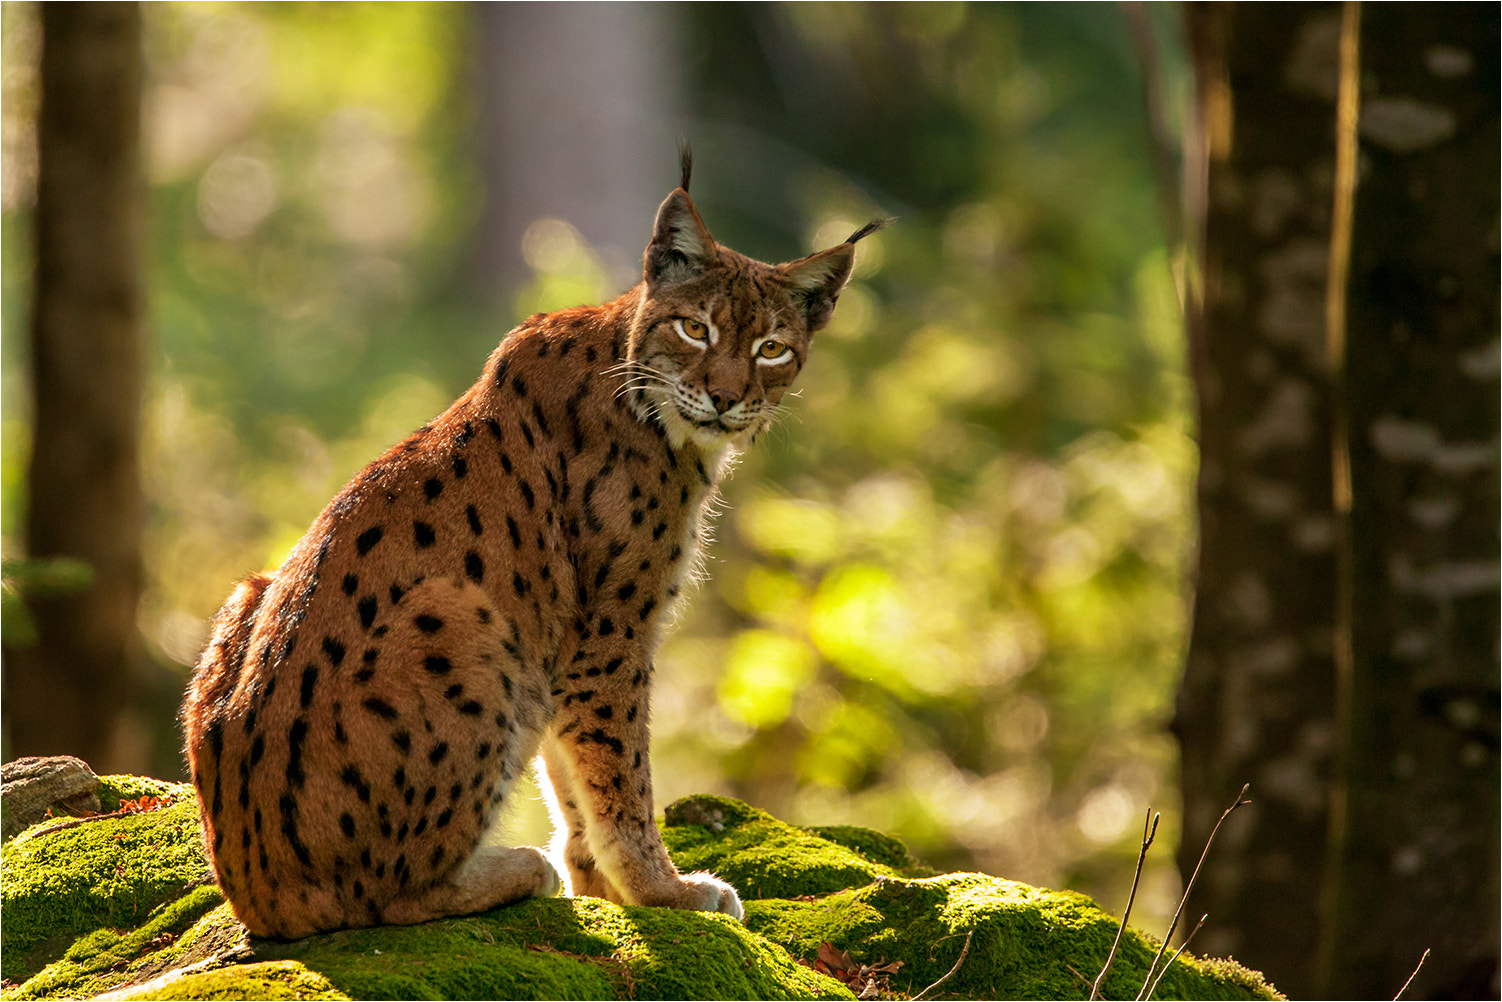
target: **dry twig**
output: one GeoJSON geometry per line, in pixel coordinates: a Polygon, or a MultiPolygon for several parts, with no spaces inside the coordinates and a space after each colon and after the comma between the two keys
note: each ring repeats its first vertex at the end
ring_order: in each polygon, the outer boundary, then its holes
{"type": "Polygon", "coordinates": [[[1192,931],[1186,936],[1184,941],[1157,973],[1146,993],[1142,998],[1150,1000],[1155,992],[1159,983],[1171,967],[1174,961],[1185,951],[1197,932],[1203,927],[1208,915],[1203,915],[1192,931]]]}
{"type": "Polygon", "coordinates": [[[1250,784],[1244,784],[1232,805],[1225,810],[1212,829],[1201,855],[1191,876],[1187,883],[1169,928],[1163,938],[1162,943],[1149,968],[1147,976],[1137,997],[1138,1002],[1146,998],[1154,982],[1154,974],[1175,930],[1191,892],[1209,852],[1218,831],[1229,815],[1239,807],[1251,802],[1245,799],[1250,784]]]}
{"type": "Polygon", "coordinates": [[[1416,967],[1402,987],[1394,997],[1394,1002],[1401,998],[1421,969],[1430,954],[1430,949],[1426,948],[1416,967]]]}
{"type": "Polygon", "coordinates": [[[911,1002],[918,1002],[926,997],[944,983],[954,976],[966,958],[972,941],[973,929],[966,933],[966,939],[958,958],[949,971],[922,991],[912,997],[911,1002]]]}
{"type": "Polygon", "coordinates": [[[1146,854],[1154,839],[1160,816],[1149,809],[1144,821],[1144,832],[1128,901],[1107,959],[1092,985],[1090,1002],[1100,998],[1100,989],[1114,961],[1121,940],[1124,934],[1139,885],[1146,854]]]}

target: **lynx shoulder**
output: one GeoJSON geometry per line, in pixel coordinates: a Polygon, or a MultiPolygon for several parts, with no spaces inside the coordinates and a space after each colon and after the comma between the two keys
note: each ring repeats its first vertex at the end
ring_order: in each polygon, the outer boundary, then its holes
{"type": "Polygon", "coordinates": [[[205,839],[218,881],[239,918],[257,935],[292,938],[343,927],[412,923],[559,891],[564,879],[539,849],[495,846],[483,840],[521,770],[539,756],[554,803],[558,853],[569,890],[621,902],[742,913],[735,890],[710,874],[679,874],[654,827],[648,747],[648,700],[658,635],[694,561],[705,506],[729,457],[769,425],[850,275],[855,240],[775,267],[752,260],[714,242],[689,197],[687,157],[682,184],[659,208],[640,283],[609,303],[531,317],[503,339],[474,385],[443,413],[370,464],[333,499],[279,569],[244,580],[219,611],[181,712],[205,839]]]}

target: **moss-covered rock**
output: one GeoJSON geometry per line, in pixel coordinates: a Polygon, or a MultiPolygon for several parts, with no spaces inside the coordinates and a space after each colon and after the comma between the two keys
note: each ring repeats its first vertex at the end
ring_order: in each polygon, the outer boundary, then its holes
{"type": "MultiPolygon", "coordinates": [[[[915,994],[947,973],[969,941],[965,960],[937,993],[938,998],[1086,998],[1117,925],[1085,897],[972,874],[930,875],[896,839],[855,827],[799,829],[731,799],[694,796],[667,808],[663,835],[680,869],[711,869],[737,886],[748,906],[744,926],[722,915],[620,906],[592,898],[533,900],[489,912],[415,926],[343,931],[286,943],[250,939],[206,876],[191,788],[128,777],[104,777],[101,798],[108,808],[146,795],[173,798],[168,808],[60,827],[54,821],[33,826],[3,848],[3,999],[84,998],[107,992],[119,998],[293,999],[398,998],[853,998],[846,985],[805,965],[827,941],[861,964],[902,961],[889,986],[901,996],[915,994]]],[[[1185,959],[1160,984],[1158,998],[1276,998],[1259,976],[1229,962],[1185,959]]],[[[1107,985],[1107,997],[1135,997],[1155,945],[1129,932],[1107,985]]]]}

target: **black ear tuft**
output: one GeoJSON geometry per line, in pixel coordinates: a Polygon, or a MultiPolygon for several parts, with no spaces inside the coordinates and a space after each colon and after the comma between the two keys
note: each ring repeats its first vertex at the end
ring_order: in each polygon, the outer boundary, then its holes
{"type": "Polygon", "coordinates": [[[680,137],[678,142],[680,158],[680,168],[681,180],[680,187],[685,191],[689,190],[692,168],[692,153],[690,145],[686,138],[680,137]]]}
{"type": "Polygon", "coordinates": [[[854,244],[863,238],[887,227],[896,221],[896,217],[886,217],[874,220],[863,226],[848,238],[845,243],[854,244]]]}

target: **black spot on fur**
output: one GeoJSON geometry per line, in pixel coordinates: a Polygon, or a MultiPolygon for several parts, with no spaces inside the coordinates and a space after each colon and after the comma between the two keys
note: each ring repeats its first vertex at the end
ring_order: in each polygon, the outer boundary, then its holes
{"type": "Polygon", "coordinates": [[[424,492],[427,500],[431,501],[438,497],[442,492],[444,488],[443,483],[437,477],[426,479],[424,486],[424,492]]]}
{"type": "Polygon", "coordinates": [[[301,841],[297,823],[297,802],[290,794],[285,794],[280,799],[279,805],[282,818],[281,830],[302,865],[309,868],[312,864],[311,855],[306,845],[301,841]]]}
{"type": "Polygon", "coordinates": [[[346,652],[344,645],[329,635],[324,637],[322,644],[323,650],[332,665],[336,667],[341,664],[346,652]]]}
{"type": "Polygon", "coordinates": [[[452,669],[452,664],[448,658],[441,656],[430,656],[424,659],[424,668],[430,673],[436,675],[443,675],[449,673],[452,669]]]}
{"type": "Polygon", "coordinates": [[[418,520],[413,521],[414,541],[419,548],[426,548],[432,546],[436,540],[436,535],[432,525],[418,520]]]}
{"type": "Polygon", "coordinates": [[[398,711],[382,699],[372,697],[363,701],[364,708],[376,715],[388,720],[394,720],[399,716],[398,711]]]}
{"type": "Polygon", "coordinates": [[[624,745],[622,741],[606,734],[603,729],[598,728],[594,731],[580,733],[576,742],[581,745],[592,743],[600,744],[609,748],[616,754],[622,754],[624,750],[624,745]]]}
{"type": "Polygon", "coordinates": [[[304,717],[297,717],[288,732],[288,762],[285,773],[287,780],[296,787],[301,787],[305,782],[306,777],[302,767],[302,747],[308,732],[308,724],[304,717]]]}
{"type": "Polygon", "coordinates": [[[443,627],[443,620],[438,617],[427,614],[420,614],[414,618],[414,623],[423,633],[430,634],[435,633],[443,627]]]}
{"type": "Polygon", "coordinates": [[[318,666],[309,664],[304,670],[301,681],[300,700],[300,706],[304,709],[308,708],[312,700],[319,673],[318,666]]]}
{"type": "Polygon", "coordinates": [[[377,599],[372,595],[368,595],[361,598],[356,605],[362,627],[368,630],[374,622],[378,609],[377,599]]]}
{"type": "Polygon", "coordinates": [[[346,595],[353,595],[358,588],[358,578],[354,573],[349,573],[343,578],[342,585],[343,590],[346,595]]]}
{"type": "Polygon", "coordinates": [[[382,527],[378,525],[370,528],[360,535],[356,541],[358,554],[363,557],[382,539],[383,533],[382,527]]]}
{"type": "Polygon", "coordinates": [[[476,507],[473,504],[466,507],[466,517],[468,521],[469,527],[473,535],[478,536],[482,534],[483,530],[476,507]]]}

